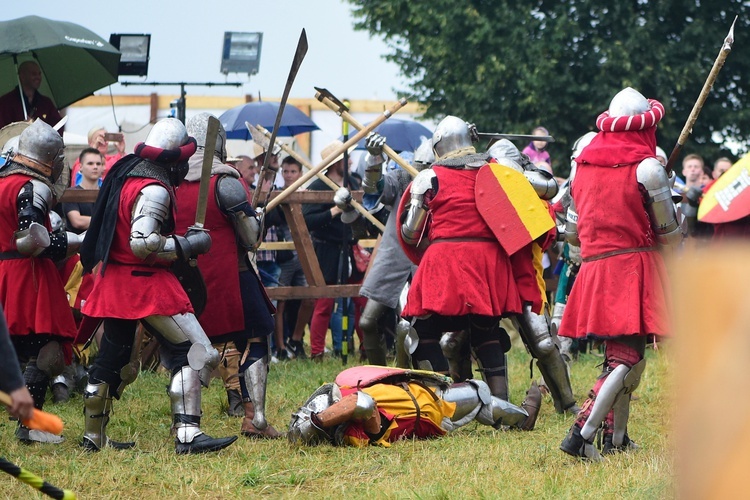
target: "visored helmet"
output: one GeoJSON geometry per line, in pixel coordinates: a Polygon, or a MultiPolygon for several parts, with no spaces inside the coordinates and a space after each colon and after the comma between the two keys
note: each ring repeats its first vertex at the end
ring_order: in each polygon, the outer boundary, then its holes
{"type": "Polygon", "coordinates": [[[57,131],[49,125],[38,118],[20,134],[17,150],[13,160],[46,176],[54,183],[59,176],[63,169],[64,147],[63,139],[57,131]]]}
{"type": "MultiPolygon", "coordinates": [[[[186,128],[188,135],[195,138],[198,147],[205,149],[208,123],[209,119],[212,115],[206,111],[194,116],[187,121],[186,128]]],[[[227,154],[226,149],[226,143],[227,141],[225,128],[219,123],[218,133],[217,137],[214,155],[222,162],[226,161],[227,154]]]]}

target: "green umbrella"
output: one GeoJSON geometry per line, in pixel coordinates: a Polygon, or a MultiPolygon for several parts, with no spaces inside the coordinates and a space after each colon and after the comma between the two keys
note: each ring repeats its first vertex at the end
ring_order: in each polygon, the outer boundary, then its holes
{"type": "Polygon", "coordinates": [[[74,23],[51,20],[37,16],[28,16],[0,23],[0,95],[4,95],[18,85],[17,68],[23,61],[34,60],[39,64],[43,74],[43,80],[39,90],[42,94],[52,99],[58,108],[63,108],[118,80],[118,69],[121,53],[106,41],[87,29],[74,23]]]}

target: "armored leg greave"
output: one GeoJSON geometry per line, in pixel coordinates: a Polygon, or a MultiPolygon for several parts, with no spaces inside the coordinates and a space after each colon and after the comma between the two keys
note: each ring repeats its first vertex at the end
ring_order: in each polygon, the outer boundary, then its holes
{"type": "MultiPolygon", "coordinates": [[[[630,395],[640,383],[640,378],[645,366],[645,359],[643,359],[631,367],[621,364],[614,368],[606,377],[602,383],[587,419],[581,428],[581,436],[588,441],[592,441],[597,430],[609,412],[614,407],[616,402],[620,404],[615,410],[615,434],[619,437],[618,445],[622,444],[629,414],[630,395]],[[618,420],[618,412],[620,417],[618,420]]],[[[613,444],[615,444],[615,436],[613,436],[613,444]]]]}
{"type": "Polygon", "coordinates": [[[387,365],[386,357],[387,349],[385,337],[379,326],[379,319],[385,312],[389,308],[385,305],[369,298],[361,315],[359,324],[364,335],[363,344],[368,360],[369,364],[385,366],[387,365]]]}
{"type": "Polygon", "coordinates": [[[450,431],[475,420],[485,425],[497,426],[502,425],[516,426],[523,422],[528,416],[526,411],[506,401],[491,395],[489,387],[485,382],[478,380],[470,380],[466,382],[455,383],[439,395],[446,401],[456,403],[456,410],[449,422],[444,422],[443,427],[450,431]]]}
{"type": "Polygon", "coordinates": [[[109,384],[103,382],[99,383],[88,383],[83,393],[84,399],[84,414],[85,418],[83,439],[81,446],[90,451],[98,451],[107,446],[119,449],[124,449],[131,448],[136,444],[133,442],[118,442],[109,440],[106,434],[106,428],[109,421],[109,416],[112,409],[112,399],[109,389],[109,384]]]}
{"type": "Polygon", "coordinates": [[[411,361],[411,355],[407,349],[407,337],[412,329],[409,321],[404,319],[400,319],[396,327],[396,339],[395,343],[396,349],[396,363],[397,367],[407,369],[412,368],[411,361]]]}
{"type": "Polygon", "coordinates": [[[236,440],[237,436],[215,439],[204,434],[200,429],[201,411],[201,382],[198,372],[187,365],[175,373],[170,384],[168,391],[170,397],[173,417],[173,428],[176,433],[176,453],[181,454],[207,452],[221,450],[236,440]]]}
{"type": "Polygon", "coordinates": [[[265,415],[265,405],[266,399],[267,379],[269,368],[269,360],[268,356],[264,356],[245,369],[242,375],[253,405],[254,414],[252,418],[252,422],[256,429],[261,430],[265,429],[268,425],[265,415]]]}
{"type": "Polygon", "coordinates": [[[195,437],[203,433],[200,429],[201,409],[201,386],[197,371],[189,367],[184,367],[172,377],[169,389],[173,419],[173,427],[176,432],[177,440],[181,443],[191,443],[195,437]]]}
{"type": "Polygon", "coordinates": [[[523,314],[516,318],[519,332],[531,355],[537,359],[537,365],[548,387],[553,398],[556,411],[560,413],[567,411],[574,413],[578,412],[571,386],[567,366],[551,334],[547,317],[532,312],[530,304],[523,307],[523,314]]]}
{"type": "Polygon", "coordinates": [[[558,337],[557,335],[562,319],[566,305],[565,303],[556,303],[553,309],[553,313],[550,325],[550,330],[560,348],[560,352],[565,362],[569,372],[571,362],[573,358],[572,351],[573,339],[566,337],[558,337]]]}

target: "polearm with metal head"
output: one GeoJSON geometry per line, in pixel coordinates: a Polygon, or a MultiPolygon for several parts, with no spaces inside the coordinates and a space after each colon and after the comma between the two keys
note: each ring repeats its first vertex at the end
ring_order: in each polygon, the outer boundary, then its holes
{"type": "MultiPolygon", "coordinates": [[[[316,93],[316,99],[338,114],[348,123],[359,131],[365,127],[353,117],[349,112],[349,107],[344,103],[337,99],[331,92],[324,88],[315,87],[316,93]]],[[[401,157],[386,143],[383,147],[383,152],[403,169],[406,170],[413,178],[419,172],[401,157]]]]}
{"type": "Polygon", "coordinates": [[[267,203],[266,210],[269,211],[274,208],[295,191],[318,173],[329,166],[337,157],[371,132],[384,121],[389,118],[400,109],[407,104],[407,100],[402,98],[390,108],[381,114],[366,127],[361,130],[351,138],[335,149],[317,165],[304,174],[296,181],[282,191],[273,199],[267,203]]]}
{"type": "MultiPolygon", "coordinates": [[[[251,205],[253,209],[257,208],[260,204],[260,200],[263,184],[269,179],[272,183],[276,175],[278,167],[270,168],[270,161],[278,132],[284,109],[286,105],[290,91],[295,79],[300,66],[305,56],[308,49],[308,44],[305,30],[303,29],[301,33],[287,80],[278,110],[268,148],[265,155],[263,164],[260,170],[259,175],[258,182],[252,198],[251,205]]],[[[267,202],[271,192],[270,185],[263,204],[267,202]]]]}
{"type": "Polygon", "coordinates": [[[667,162],[666,169],[668,174],[672,172],[673,168],[688,137],[692,131],[693,126],[697,120],[698,116],[727,57],[731,51],[734,40],[734,26],[738,16],[736,16],[725,39],[718,55],[698,97],[686,122],[675,146],[667,162]]]}
{"type": "MultiPolygon", "coordinates": [[[[386,227],[356,200],[352,200],[350,205],[382,232],[386,227]]],[[[247,122],[245,124],[253,138],[254,142],[258,143],[262,140],[264,144],[270,138],[271,134],[268,130],[261,126],[254,127],[247,122]]],[[[313,168],[311,162],[288,145],[281,142],[279,142],[280,149],[301,163],[308,170],[313,168]]],[[[315,175],[334,191],[340,187],[338,184],[322,173],[319,172],[315,175]]]]}
{"type": "MultiPolygon", "coordinates": [[[[341,353],[342,364],[346,366],[348,359],[348,355],[353,339],[350,338],[348,330],[349,302],[347,297],[341,297],[339,303],[341,307],[341,321],[340,325],[342,338],[341,353]]],[[[338,261],[338,265],[337,280],[339,285],[346,283],[349,272],[348,257],[349,242],[347,236],[347,229],[351,230],[346,224],[342,224],[342,238],[340,255],[338,261]]],[[[344,161],[343,178],[343,187],[349,189],[350,185],[349,158],[349,152],[348,148],[344,152],[343,163],[344,161]]],[[[344,143],[349,140],[349,123],[342,119],[342,134],[344,143]]],[[[345,100],[344,105],[349,109],[349,102],[345,100]]]]}

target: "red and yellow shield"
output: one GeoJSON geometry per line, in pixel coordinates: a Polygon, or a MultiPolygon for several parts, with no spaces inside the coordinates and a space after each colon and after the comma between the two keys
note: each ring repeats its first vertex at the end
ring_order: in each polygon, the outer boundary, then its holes
{"type": "Polygon", "coordinates": [[[511,255],[554,228],[555,224],[550,214],[547,203],[540,199],[529,182],[523,174],[512,168],[496,163],[489,163],[481,168],[477,177],[475,192],[477,209],[505,251],[511,255]]]}

